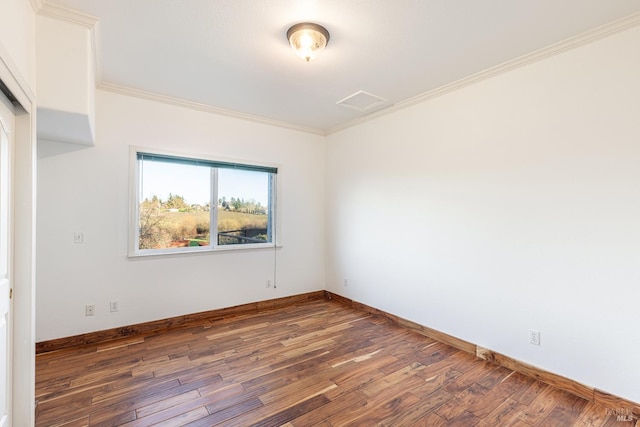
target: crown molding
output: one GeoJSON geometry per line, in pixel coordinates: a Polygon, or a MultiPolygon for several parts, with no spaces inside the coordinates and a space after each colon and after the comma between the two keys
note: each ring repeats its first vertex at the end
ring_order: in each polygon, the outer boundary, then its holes
{"type": "Polygon", "coordinates": [[[35,13],[38,13],[43,6],[44,2],[44,0],[31,0],[31,4],[33,9],[35,13]]]}
{"type": "Polygon", "coordinates": [[[490,78],[533,63],[599,40],[636,26],[640,24],[640,13],[636,13],[622,18],[551,45],[482,71],[407,99],[397,102],[390,106],[330,128],[326,130],[326,135],[330,135],[388,114],[444,95],[490,78]]]}
{"type": "Polygon", "coordinates": [[[98,18],[94,16],[87,14],[62,6],[53,4],[44,0],[31,0],[33,4],[35,2],[42,4],[38,10],[38,14],[55,18],[79,25],[92,30],[98,22],[98,18]]]}
{"type": "Polygon", "coordinates": [[[97,89],[119,94],[148,100],[195,110],[234,118],[288,129],[324,136],[326,133],[321,129],[303,126],[287,122],[267,118],[260,116],[248,114],[200,103],[142,90],[132,88],[109,82],[103,81],[98,84],[97,89]]]}

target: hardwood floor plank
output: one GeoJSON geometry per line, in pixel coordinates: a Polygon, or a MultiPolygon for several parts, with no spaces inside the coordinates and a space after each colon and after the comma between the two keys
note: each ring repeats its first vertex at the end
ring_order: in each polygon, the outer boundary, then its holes
{"type": "MultiPolygon", "coordinates": [[[[516,427],[559,426],[628,427],[597,403],[591,403],[504,367],[493,364],[416,332],[391,323],[387,318],[356,310],[334,301],[313,300],[269,311],[242,313],[206,319],[160,333],[119,339],[108,343],[39,354],[36,359],[37,427],[142,426],[284,426],[288,427],[383,426],[449,426],[516,427]]],[[[600,392],[601,399],[610,402],[614,399],[600,392]]]]}
{"type": "Polygon", "coordinates": [[[38,421],[39,425],[48,426],[54,425],[66,420],[71,420],[75,419],[79,416],[84,415],[82,411],[84,409],[91,406],[91,399],[89,395],[79,400],[75,395],[70,398],[62,398],[54,402],[51,401],[38,404],[38,421]]]}
{"type": "Polygon", "coordinates": [[[310,377],[309,378],[301,379],[284,387],[269,391],[260,395],[260,400],[266,405],[278,401],[287,401],[298,400],[323,393],[337,387],[333,382],[326,380],[318,381],[318,378],[310,377]]]}
{"type": "Polygon", "coordinates": [[[406,392],[380,403],[373,401],[370,408],[359,417],[346,424],[348,426],[377,425],[393,415],[403,412],[417,403],[421,400],[411,393],[410,392],[406,392]]]}
{"type": "Polygon", "coordinates": [[[83,416],[79,418],[74,420],[62,422],[63,423],[53,425],[52,427],[88,427],[89,425],[89,416],[83,416]]]}
{"type": "Polygon", "coordinates": [[[143,427],[160,424],[179,425],[186,424],[190,422],[198,420],[209,415],[209,413],[204,405],[209,401],[205,398],[198,398],[179,403],[175,406],[164,409],[142,417],[138,412],[136,420],[123,424],[124,427],[143,427]]]}
{"type": "MultiPolygon", "coordinates": [[[[194,383],[184,386],[180,385],[178,381],[174,379],[168,380],[164,378],[158,378],[155,382],[147,380],[144,384],[137,383],[125,385],[117,390],[116,395],[109,395],[108,399],[98,399],[87,407],[85,412],[91,412],[90,419],[91,423],[95,423],[97,419],[101,420],[105,417],[109,419],[112,414],[121,413],[129,413],[134,410],[134,417],[130,419],[126,415],[127,422],[136,419],[135,412],[136,407],[143,407],[163,400],[173,395],[177,396],[195,389],[205,383],[194,383]],[[135,398],[132,401],[132,393],[135,398]]],[[[37,425],[41,424],[47,426],[47,418],[39,415],[37,421],[37,425]]],[[[57,404],[60,402],[56,401],[53,403],[57,404]]],[[[44,408],[40,410],[42,412],[44,408]]]]}
{"type": "Polygon", "coordinates": [[[447,359],[451,356],[461,351],[442,343],[437,342],[433,342],[421,350],[421,353],[425,354],[425,357],[421,358],[420,361],[423,364],[428,366],[439,362],[447,359]]]}
{"type": "MultiPolygon", "coordinates": [[[[458,418],[464,412],[469,413],[466,408],[475,405],[489,393],[489,389],[484,388],[478,384],[473,384],[462,392],[456,395],[434,411],[443,418],[450,422],[454,419],[458,418]]],[[[469,418],[466,415],[465,418],[469,418]]]]}
{"type": "Polygon", "coordinates": [[[264,390],[258,389],[250,392],[244,393],[239,393],[232,396],[229,396],[223,399],[218,399],[216,395],[208,395],[205,397],[211,398],[215,397],[211,403],[207,404],[207,408],[209,413],[213,413],[241,404],[246,401],[257,398],[264,390]]]}
{"type": "Polygon", "coordinates": [[[301,427],[314,426],[326,422],[329,413],[330,414],[340,413],[351,408],[359,408],[365,406],[367,401],[367,397],[357,390],[343,394],[337,399],[328,399],[331,401],[316,409],[307,411],[291,421],[290,424],[294,427],[301,427]]]}
{"type": "Polygon", "coordinates": [[[73,395],[76,395],[79,399],[85,394],[91,394],[95,392],[95,390],[114,386],[132,378],[130,371],[114,375],[104,375],[106,376],[96,378],[95,382],[84,385],[71,387],[69,384],[66,388],[55,391],[50,391],[46,388],[40,389],[40,393],[36,395],[36,399],[41,403],[43,403],[63,398],[68,398],[73,395]]]}
{"type": "Polygon", "coordinates": [[[486,388],[490,388],[490,393],[465,409],[482,420],[486,418],[500,405],[509,399],[517,389],[528,382],[533,380],[512,371],[508,376],[502,379],[499,383],[492,387],[487,387],[491,384],[483,380],[477,383],[486,388]]]}
{"type": "Polygon", "coordinates": [[[585,427],[602,427],[606,423],[608,416],[608,412],[603,408],[594,403],[589,402],[585,407],[582,413],[578,418],[575,424],[576,426],[585,427]]]}
{"type": "Polygon", "coordinates": [[[478,381],[499,367],[479,360],[475,360],[471,363],[474,367],[468,370],[458,377],[452,382],[445,386],[446,390],[453,394],[457,394],[462,393],[478,381]]]}
{"type": "Polygon", "coordinates": [[[578,397],[565,392],[561,399],[557,403],[553,409],[542,422],[542,424],[555,425],[569,425],[579,418],[588,402],[578,397]]]}
{"type": "Polygon", "coordinates": [[[90,404],[94,405],[104,403],[106,406],[115,402],[128,401],[133,393],[138,400],[142,397],[148,399],[151,392],[155,395],[164,391],[173,389],[180,386],[178,379],[171,379],[159,383],[153,376],[145,377],[139,381],[134,377],[129,380],[120,382],[112,387],[105,388],[106,390],[100,390],[95,393],[90,404]],[[142,389],[145,391],[141,393],[142,389]]]}
{"type": "MultiPolygon", "coordinates": [[[[409,426],[420,425],[431,414],[436,414],[431,411],[436,409],[451,399],[453,395],[443,389],[439,389],[429,395],[419,399],[419,401],[406,410],[394,414],[379,422],[380,426],[388,427],[403,426],[409,426]]],[[[444,424],[447,421],[436,415],[444,424]]]]}
{"type": "Polygon", "coordinates": [[[231,420],[241,415],[252,411],[263,406],[262,402],[257,398],[253,398],[244,401],[236,405],[229,407],[187,424],[188,427],[209,427],[221,424],[226,421],[231,420]]]}
{"type": "MultiPolygon", "coordinates": [[[[327,393],[328,397],[333,400],[342,394],[355,390],[361,390],[365,388],[369,385],[382,378],[384,374],[375,368],[373,364],[363,363],[351,362],[344,365],[340,365],[343,369],[330,377],[331,381],[338,385],[338,388],[327,393]]],[[[383,364],[390,360],[394,360],[393,356],[388,356],[384,358],[377,359],[378,364],[383,364]]]]}
{"type": "Polygon", "coordinates": [[[515,400],[525,405],[529,405],[542,393],[550,387],[550,386],[539,381],[534,381],[516,391],[512,397],[515,400]]]}
{"type": "Polygon", "coordinates": [[[551,387],[548,387],[541,393],[527,406],[519,416],[520,420],[532,426],[537,425],[543,421],[555,408],[558,403],[558,401],[564,397],[563,393],[551,387]]]}
{"type": "Polygon", "coordinates": [[[99,344],[96,347],[98,352],[111,351],[125,347],[129,347],[131,345],[144,343],[145,341],[144,337],[138,336],[128,337],[99,344]]]}
{"type": "Polygon", "coordinates": [[[486,415],[478,425],[480,427],[494,427],[498,426],[509,425],[518,420],[518,416],[524,408],[524,405],[510,398],[508,398],[495,407],[495,409],[486,415]]]}
{"type": "Polygon", "coordinates": [[[324,395],[318,395],[306,400],[298,403],[288,408],[270,416],[255,423],[251,421],[252,427],[263,427],[278,426],[287,423],[301,415],[319,408],[330,402],[324,395]]]}
{"type": "Polygon", "coordinates": [[[165,421],[152,424],[155,427],[173,427],[184,426],[190,422],[198,420],[208,415],[207,411],[203,406],[198,408],[181,414],[166,420],[165,421]]]}
{"type": "MultiPolygon", "coordinates": [[[[512,422],[513,423],[506,425],[509,427],[531,427],[531,424],[529,424],[519,419],[517,419],[512,422]]],[[[559,426],[553,426],[556,427],[561,427],[559,426]]]]}
{"type": "Polygon", "coordinates": [[[446,423],[448,427],[472,427],[477,425],[481,420],[477,417],[467,411],[464,411],[446,423]]]}
{"type": "Polygon", "coordinates": [[[426,369],[418,374],[421,377],[425,380],[424,384],[418,386],[413,389],[412,392],[420,397],[426,396],[456,381],[456,379],[462,375],[455,367],[450,366],[446,366],[438,369],[426,369]]]}
{"type": "Polygon", "coordinates": [[[153,403],[136,409],[136,414],[137,418],[143,418],[155,413],[181,404],[187,401],[191,401],[201,396],[198,390],[192,390],[192,391],[176,395],[153,403]]]}
{"type": "Polygon", "coordinates": [[[371,398],[380,394],[389,389],[396,391],[399,384],[401,384],[409,388],[416,387],[424,383],[424,379],[415,374],[426,367],[418,362],[414,362],[414,363],[380,378],[368,384],[362,389],[363,393],[371,398]]]}
{"type": "Polygon", "coordinates": [[[432,412],[427,415],[421,419],[417,420],[413,427],[440,427],[447,426],[447,421],[435,413],[432,412]]]}
{"type": "Polygon", "coordinates": [[[495,369],[490,371],[485,375],[476,381],[476,383],[488,389],[492,388],[503,381],[514,372],[504,367],[499,366],[495,369]]]}
{"type": "Polygon", "coordinates": [[[91,414],[89,417],[90,423],[88,424],[92,427],[99,427],[118,426],[126,423],[135,419],[136,418],[135,411],[121,411],[115,412],[110,409],[100,410],[91,414]]]}

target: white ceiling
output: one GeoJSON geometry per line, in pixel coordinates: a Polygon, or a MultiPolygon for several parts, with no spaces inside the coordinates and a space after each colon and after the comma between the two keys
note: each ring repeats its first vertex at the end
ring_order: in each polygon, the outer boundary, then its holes
{"type": "Polygon", "coordinates": [[[361,90],[389,100],[376,109],[381,110],[474,74],[640,11],[640,0],[67,0],[46,0],[46,4],[60,5],[97,17],[98,57],[100,85],[130,88],[279,122],[321,133],[329,132],[371,113],[335,105],[338,101],[361,90]],[[305,21],[316,22],[326,27],[332,35],[328,47],[316,60],[307,63],[295,56],[288,46],[285,34],[290,25],[305,21]]]}

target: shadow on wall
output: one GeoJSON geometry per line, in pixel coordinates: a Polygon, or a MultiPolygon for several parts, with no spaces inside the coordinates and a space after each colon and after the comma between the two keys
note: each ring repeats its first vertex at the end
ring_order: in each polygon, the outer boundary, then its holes
{"type": "Polygon", "coordinates": [[[77,144],[73,143],[59,142],[44,140],[38,140],[37,149],[37,158],[39,159],[46,158],[69,153],[83,149],[92,148],[93,146],[77,144]]]}

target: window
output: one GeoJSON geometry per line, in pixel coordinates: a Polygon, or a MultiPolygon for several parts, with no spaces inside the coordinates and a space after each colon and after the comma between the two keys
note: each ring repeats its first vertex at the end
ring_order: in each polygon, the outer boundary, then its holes
{"type": "Polygon", "coordinates": [[[276,168],[264,166],[191,158],[134,150],[135,197],[133,203],[134,220],[132,246],[134,255],[212,250],[232,247],[236,248],[273,246],[275,242],[274,212],[276,168]]]}

